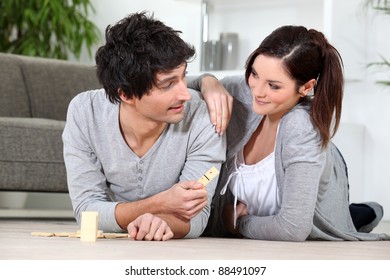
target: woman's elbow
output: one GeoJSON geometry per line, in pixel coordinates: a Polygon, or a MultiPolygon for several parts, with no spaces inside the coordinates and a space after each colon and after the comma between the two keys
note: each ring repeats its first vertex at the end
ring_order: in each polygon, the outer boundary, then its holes
{"type": "Polygon", "coordinates": [[[301,227],[299,228],[295,228],[291,230],[290,229],[286,235],[286,240],[283,241],[300,242],[306,241],[311,231],[311,229],[309,228],[305,228],[301,227]]]}

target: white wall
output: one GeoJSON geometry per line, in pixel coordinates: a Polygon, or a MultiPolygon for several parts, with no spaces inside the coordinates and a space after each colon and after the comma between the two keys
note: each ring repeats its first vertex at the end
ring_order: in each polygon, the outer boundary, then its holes
{"type": "MultiPolygon", "coordinates": [[[[201,10],[198,0],[162,0],[158,1],[152,0],[113,0],[109,1],[99,0],[92,0],[96,13],[90,15],[90,19],[96,24],[101,31],[102,37],[101,42],[97,44],[93,53],[100,45],[104,43],[104,31],[108,25],[112,25],[131,13],[146,11],[152,12],[156,18],[175,29],[182,31],[181,37],[186,41],[194,45],[197,51],[200,49],[200,44],[201,10]]],[[[199,71],[200,56],[198,55],[193,62],[188,65],[188,71],[199,71]]],[[[81,58],[81,61],[90,64],[94,64],[94,59],[89,58],[85,51],[81,58]]]]}
{"type": "MultiPolygon", "coordinates": [[[[390,152],[388,145],[390,138],[390,113],[387,105],[390,100],[390,87],[380,87],[374,81],[384,76],[383,72],[376,73],[366,67],[368,63],[379,60],[378,53],[390,58],[389,46],[390,40],[383,35],[389,33],[390,16],[384,17],[369,10],[364,10],[361,5],[362,1],[348,1],[355,3],[355,9],[345,13],[346,8],[338,10],[339,15],[331,32],[340,40],[344,38],[344,43],[341,54],[345,59],[346,76],[350,78],[346,83],[342,121],[363,128],[363,133],[350,137],[353,135],[345,135],[345,131],[340,131],[338,141],[342,140],[344,150],[349,150],[347,161],[350,167],[349,171],[352,176],[351,181],[351,201],[378,201],[385,207],[385,220],[390,220],[390,213],[386,210],[390,209],[390,191],[388,187],[389,177],[387,169],[389,165],[385,162],[390,152]],[[360,150],[356,148],[358,143],[362,143],[360,150]],[[349,41],[345,39],[353,37],[349,41]],[[344,137],[341,140],[340,134],[344,137]]],[[[386,78],[389,79],[389,73],[386,78]]]]}
{"type": "Polygon", "coordinates": [[[390,87],[380,86],[374,82],[380,79],[385,79],[390,80],[390,71],[384,72],[379,68],[366,68],[367,63],[380,60],[379,53],[390,60],[390,37],[388,36],[390,27],[390,15],[385,16],[375,13],[369,10],[366,19],[366,38],[361,43],[361,47],[366,49],[365,58],[357,58],[364,62],[361,69],[364,76],[362,80],[355,83],[351,83],[347,84],[345,94],[343,120],[347,122],[354,122],[365,126],[364,151],[364,169],[363,173],[364,195],[364,200],[371,200],[380,202],[385,207],[385,219],[390,221],[390,172],[389,168],[390,150],[390,87]]]}
{"type": "Polygon", "coordinates": [[[322,0],[299,1],[295,0],[293,4],[285,4],[289,1],[277,0],[267,0],[263,1],[253,0],[236,1],[230,0],[214,0],[209,4],[210,14],[210,24],[209,28],[210,34],[210,40],[218,40],[220,32],[234,32],[239,34],[239,48],[238,69],[244,69],[246,60],[249,55],[260,43],[268,34],[278,27],[291,24],[298,25],[310,25],[312,28],[323,29],[323,25],[322,0]]]}

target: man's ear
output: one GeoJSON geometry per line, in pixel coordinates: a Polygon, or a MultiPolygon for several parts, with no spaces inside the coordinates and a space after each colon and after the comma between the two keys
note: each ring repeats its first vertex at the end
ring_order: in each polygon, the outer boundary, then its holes
{"type": "Polygon", "coordinates": [[[125,92],[120,88],[118,88],[118,94],[122,102],[129,104],[134,104],[134,98],[130,98],[126,96],[125,92]]]}
{"type": "Polygon", "coordinates": [[[316,81],[315,79],[311,79],[303,85],[299,87],[299,95],[302,97],[306,97],[304,96],[310,95],[311,92],[314,91],[314,88],[316,81]]]}

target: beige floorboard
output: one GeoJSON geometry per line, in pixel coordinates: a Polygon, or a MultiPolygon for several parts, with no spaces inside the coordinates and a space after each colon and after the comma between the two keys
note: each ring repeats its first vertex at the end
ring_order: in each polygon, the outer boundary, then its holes
{"type": "MultiPolygon", "coordinates": [[[[224,260],[264,259],[269,260],[374,260],[390,260],[390,241],[362,242],[325,242],[321,241],[291,242],[281,242],[237,239],[205,238],[186,240],[172,240],[165,242],[134,241],[129,239],[99,239],[93,243],[81,242],[79,238],[59,237],[41,237],[31,236],[31,232],[35,231],[54,232],[74,232],[80,229],[73,219],[12,219],[2,218],[0,222],[0,260],[7,260],[91,260],[126,260],[130,259],[139,260],[224,260]]],[[[382,222],[375,231],[390,233],[390,222],[382,222]]]]}

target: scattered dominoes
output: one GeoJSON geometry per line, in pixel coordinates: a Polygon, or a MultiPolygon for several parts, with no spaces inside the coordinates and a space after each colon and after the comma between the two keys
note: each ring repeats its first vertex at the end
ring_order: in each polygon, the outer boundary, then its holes
{"type": "MultiPolygon", "coordinates": [[[[63,237],[76,238],[80,238],[81,234],[80,230],[75,232],[31,232],[32,237],[33,236],[48,237],[63,237]]],[[[97,234],[97,238],[100,239],[105,239],[124,238],[128,238],[128,233],[104,233],[103,231],[99,230],[98,230],[97,234]]]]}

